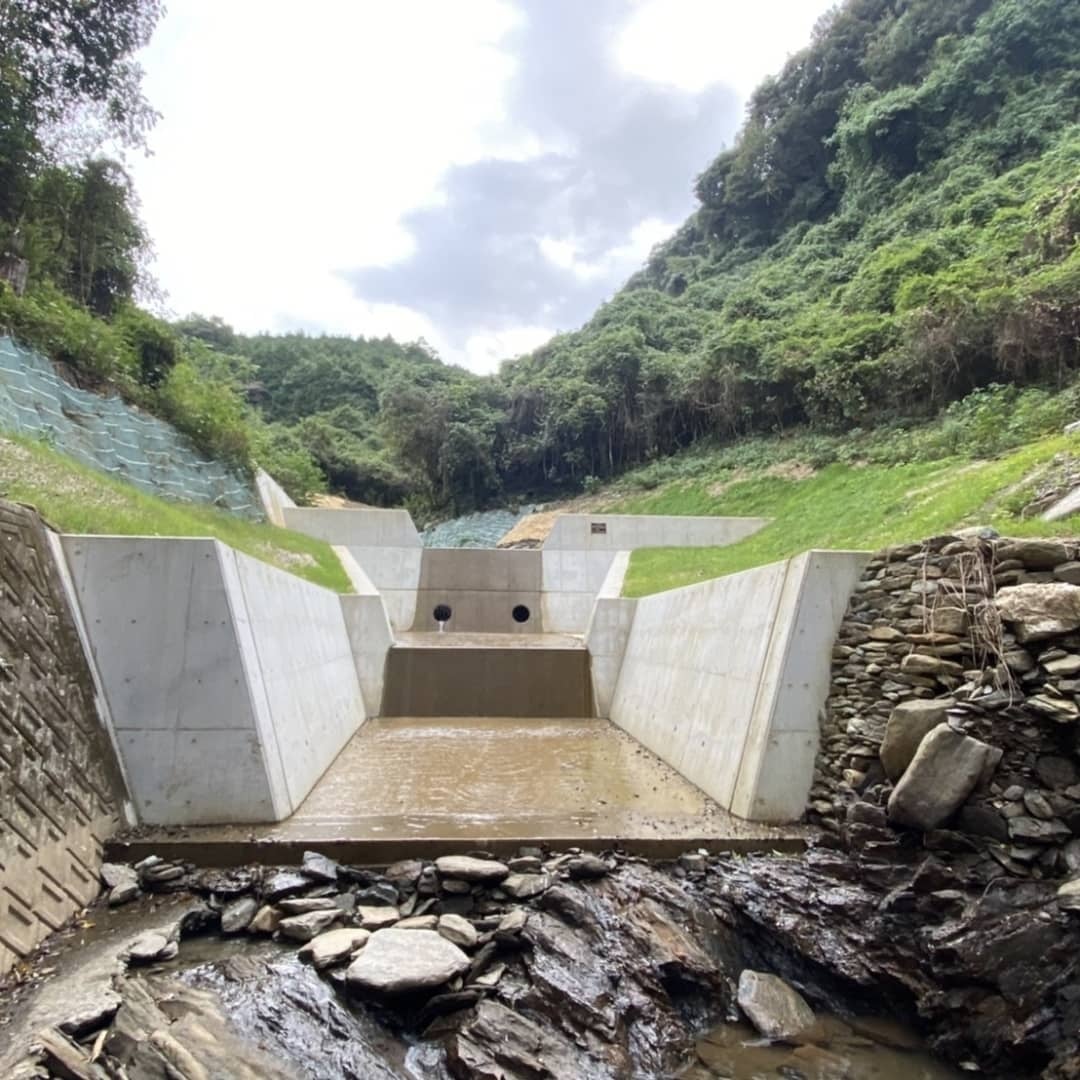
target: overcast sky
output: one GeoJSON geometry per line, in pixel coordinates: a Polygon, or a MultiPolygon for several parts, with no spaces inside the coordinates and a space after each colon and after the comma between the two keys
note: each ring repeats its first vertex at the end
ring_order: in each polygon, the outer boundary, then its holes
{"type": "Polygon", "coordinates": [[[245,332],[292,330],[426,339],[447,359],[481,372],[583,322],[691,211],[693,179],[735,135],[749,91],[807,41],[829,0],[346,0],[173,0],[144,58],[147,96],[164,116],[152,136],[153,157],[132,162],[143,213],[157,250],[156,273],[172,313],[217,314],[245,332]]]}

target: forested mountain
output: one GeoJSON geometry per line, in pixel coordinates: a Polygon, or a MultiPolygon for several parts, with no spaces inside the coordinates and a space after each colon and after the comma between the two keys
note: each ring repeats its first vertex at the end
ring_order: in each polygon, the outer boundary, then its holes
{"type": "MultiPolygon", "coordinates": [[[[328,482],[353,498],[432,511],[459,510],[506,498],[568,492],[695,443],[805,427],[831,432],[918,421],[977,387],[996,382],[1059,384],[1080,361],[1080,4],[1073,0],[847,0],[821,21],[809,46],[756,89],[740,137],[696,179],[699,209],[592,320],[484,379],[442,364],[423,344],[294,335],[241,337],[218,320],[193,317],[168,328],[130,306],[142,238],[119,169],[104,161],[65,167],[40,150],[41,120],[66,111],[65,79],[32,71],[35,48],[0,50],[5,73],[22,65],[38,112],[18,100],[0,99],[0,109],[26,118],[30,152],[9,137],[0,154],[0,168],[18,173],[22,217],[0,204],[0,240],[32,256],[30,290],[22,299],[0,288],[0,319],[82,370],[110,379],[224,456],[267,463],[298,494],[328,482]],[[83,319],[85,308],[106,320],[93,331],[83,319]]],[[[117,130],[136,141],[148,115],[130,72],[102,87],[75,67],[72,85],[90,102],[117,100],[117,130]]],[[[110,0],[129,15],[112,46],[121,63],[156,18],[156,3],[110,0]]],[[[82,5],[57,1],[44,6],[67,11],[77,31],[82,5]]]]}
{"type": "MultiPolygon", "coordinates": [[[[737,144],[720,154],[696,181],[699,209],[586,326],[510,363],[492,380],[413,374],[381,383],[376,413],[372,378],[355,371],[360,404],[344,393],[335,424],[366,441],[375,430],[405,487],[427,499],[460,507],[509,495],[575,488],[591,476],[604,478],[704,438],[725,440],[802,425],[833,431],[925,417],[974,388],[995,381],[1054,383],[1077,365],[1080,330],[1080,5],[1066,0],[849,0],[821,22],[809,47],[755,91],[737,144]]],[[[287,421],[328,408],[320,395],[337,350],[344,376],[349,345],[326,343],[319,376],[305,376],[311,391],[273,390],[269,414],[287,421]]]]}

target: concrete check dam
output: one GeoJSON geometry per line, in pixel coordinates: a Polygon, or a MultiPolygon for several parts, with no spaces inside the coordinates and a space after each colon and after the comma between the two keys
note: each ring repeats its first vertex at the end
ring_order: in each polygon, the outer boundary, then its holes
{"type": "MultiPolygon", "coordinates": [[[[754,519],[563,515],[539,550],[426,549],[405,511],[298,508],[264,475],[257,486],[271,520],[331,542],[349,574],[354,591],[339,596],[209,539],[54,534],[27,511],[11,508],[22,529],[9,531],[10,636],[32,634],[16,648],[33,657],[41,644],[34,619],[66,625],[65,668],[77,657],[87,739],[81,760],[94,760],[96,811],[59,793],[40,739],[25,738],[25,761],[39,761],[41,777],[23,779],[5,815],[26,825],[5,862],[5,877],[37,882],[12,892],[22,936],[4,955],[7,967],[80,902],[102,854],[131,862],[151,852],[210,865],[287,862],[314,848],[361,865],[482,848],[505,853],[525,844],[625,849],[659,857],[702,846],[714,851],[797,848],[818,746],[818,712],[828,693],[832,641],[866,557],[862,553],[820,552],[641,600],[620,595],[631,551],[641,547],[723,545],[750,535],[765,523],[754,519]],[[43,835],[30,808],[53,800],[43,835]],[[66,841],[65,813],[80,825],[81,846],[66,841]],[[29,570],[44,578],[27,590],[29,570]]],[[[20,710],[47,717],[57,704],[39,657],[20,691],[20,710]]]]}

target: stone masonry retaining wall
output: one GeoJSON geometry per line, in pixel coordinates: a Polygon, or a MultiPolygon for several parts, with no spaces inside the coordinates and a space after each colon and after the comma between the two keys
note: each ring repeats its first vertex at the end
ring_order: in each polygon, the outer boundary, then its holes
{"type": "MultiPolygon", "coordinates": [[[[1080,872],[1080,570],[1075,541],[999,539],[986,531],[981,536],[943,537],[878,553],[869,563],[848,607],[834,650],[832,687],[822,724],[822,742],[807,816],[851,849],[882,858],[902,844],[953,854],[983,881],[993,878],[1075,879],[1080,872]]],[[[1080,881],[1059,890],[1060,906],[1080,905],[1080,881]]]]}
{"type": "Polygon", "coordinates": [[[94,687],[51,551],[45,527],[34,511],[0,500],[0,976],[79,909],[96,899],[103,841],[117,828],[122,786],[111,745],[96,712],[94,687]]]}

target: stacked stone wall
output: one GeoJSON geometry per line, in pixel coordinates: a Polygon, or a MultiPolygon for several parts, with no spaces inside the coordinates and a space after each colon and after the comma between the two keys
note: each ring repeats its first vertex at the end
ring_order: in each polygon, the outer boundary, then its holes
{"type": "MultiPolygon", "coordinates": [[[[1080,875],[1080,565],[1075,541],[1001,539],[986,531],[979,535],[938,537],[921,544],[886,549],[871,560],[853,595],[834,648],[832,689],[822,721],[822,742],[807,816],[847,848],[884,857],[904,846],[948,852],[981,881],[1001,877],[1059,880],[1080,875]]],[[[1071,903],[1068,885],[1062,887],[1061,906],[1071,903]]]]}
{"type": "Polygon", "coordinates": [[[97,896],[103,843],[117,826],[123,790],[112,748],[98,716],[92,680],[43,523],[34,510],[0,501],[0,976],[8,972],[44,938],[97,896]]]}

